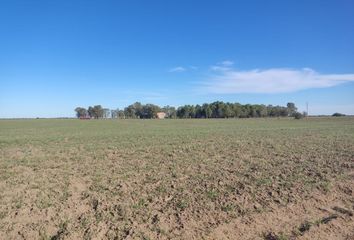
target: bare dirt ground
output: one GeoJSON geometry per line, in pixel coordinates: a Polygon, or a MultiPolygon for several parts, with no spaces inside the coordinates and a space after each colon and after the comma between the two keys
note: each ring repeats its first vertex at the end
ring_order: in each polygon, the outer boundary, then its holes
{"type": "Polygon", "coordinates": [[[216,228],[206,239],[349,239],[354,239],[353,211],[348,209],[353,209],[353,198],[354,196],[352,191],[353,181],[349,181],[336,186],[336,189],[325,195],[320,192],[316,192],[313,196],[298,203],[280,207],[276,205],[269,211],[262,213],[255,213],[243,218],[233,220],[229,223],[223,224],[216,228]]]}
{"type": "Polygon", "coordinates": [[[268,240],[285,239],[354,239],[354,118],[329,118],[296,121],[287,119],[206,120],[146,121],[95,121],[51,120],[23,121],[0,121],[0,239],[264,239],[268,240]]]}

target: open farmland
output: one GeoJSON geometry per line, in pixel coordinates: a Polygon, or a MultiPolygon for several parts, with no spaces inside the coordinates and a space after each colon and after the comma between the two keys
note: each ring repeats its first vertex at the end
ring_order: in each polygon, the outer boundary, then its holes
{"type": "Polygon", "coordinates": [[[0,239],[354,239],[354,118],[344,117],[340,118],[314,118],[299,120],[288,119],[138,120],[0,120],[0,239]]]}

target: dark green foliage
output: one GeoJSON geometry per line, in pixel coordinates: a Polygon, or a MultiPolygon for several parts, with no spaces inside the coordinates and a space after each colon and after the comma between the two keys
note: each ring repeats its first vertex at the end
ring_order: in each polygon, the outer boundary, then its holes
{"type": "Polygon", "coordinates": [[[289,102],[288,104],[287,102],[287,107],[289,116],[293,116],[297,113],[297,109],[294,103],[289,102]]]}
{"type": "Polygon", "coordinates": [[[94,118],[103,118],[104,114],[104,110],[101,105],[95,105],[93,108],[94,118]]]}
{"type": "Polygon", "coordinates": [[[122,118],[121,119],[125,118],[125,114],[123,110],[119,110],[118,113],[118,118],[122,118]]]}
{"type": "Polygon", "coordinates": [[[269,106],[256,104],[254,105],[248,104],[242,105],[238,103],[233,103],[217,101],[209,104],[206,103],[201,106],[199,105],[185,105],[178,108],[176,113],[178,118],[240,118],[263,117],[285,117],[296,108],[294,104],[290,103],[291,110],[288,109],[288,107],[267,105],[269,106]]]}
{"type": "Polygon", "coordinates": [[[161,111],[166,112],[166,118],[247,118],[270,117],[285,117],[290,116],[295,117],[303,114],[296,112],[297,109],[294,103],[288,103],[286,107],[282,106],[277,106],[257,104],[247,104],[243,105],[239,103],[233,103],[218,101],[211,103],[205,103],[202,105],[188,105],[180,106],[176,111],[176,108],[171,106],[166,106],[162,108],[153,104],[146,104],[144,105],[139,102],[136,102],[128,106],[122,110],[114,110],[104,109],[100,104],[93,107],[90,106],[86,112],[86,109],[80,108],[75,109],[78,117],[82,115],[89,116],[96,119],[101,118],[108,118],[110,114],[112,118],[145,119],[156,118],[156,114],[161,111]]]}
{"type": "Polygon", "coordinates": [[[87,117],[88,116],[88,112],[85,108],[79,107],[78,107],[75,109],[76,115],[79,119],[80,118],[87,117]]]}
{"type": "Polygon", "coordinates": [[[177,117],[176,112],[176,108],[171,106],[168,106],[168,105],[164,107],[163,106],[162,111],[166,113],[166,118],[170,118],[175,119],[177,117]]]}
{"type": "Polygon", "coordinates": [[[124,109],[124,114],[125,118],[142,118],[140,119],[155,118],[157,113],[157,112],[161,111],[160,107],[156,105],[152,104],[147,104],[143,105],[139,102],[133,103],[135,104],[130,105],[124,109]]]}
{"type": "Polygon", "coordinates": [[[335,113],[331,116],[336,117],[347,116],[345,114],[339,113],[335,112],[337,113],[335,113]]]}
{"type": "Polygon", "coordinates": [[[89,106],[88,110],[88,114],[91,118],[100,119],[98,118],[103,118],[105,113],[105,111],[102,107],[101,105],[96,105],[93,107],[89,106]]]}
{"type": "Polygon", "coordinates": [[[157,113],[161,110],[159,106],[152,104],[145,104],[147,105],[143,105],[142,110],[140,113],[139,117],[141,118],[145,118],[149,119],[151,118],[155,118],[157,113]]]}
{"type": "Polygon", "coordinates": [[[139,118],[140,114],[141,116],[142,106],[140,102],[135,102],[135,103],[130,105],[124,109],[124,114],[126,118],[139,118]]]}
{"type": "Polygon", "coordinates": [[[299,113],[301,112],[297,112],[294,114],[293,115],[295,119],[300,119],[304,118],[304,114],[299,113]]]}
{"type": "Polygon", "coordinates": [[[90,116],[91,118],[94,116],[94,112],[93,107],[89,106],[88,111],[89,118],[90,116]]]}

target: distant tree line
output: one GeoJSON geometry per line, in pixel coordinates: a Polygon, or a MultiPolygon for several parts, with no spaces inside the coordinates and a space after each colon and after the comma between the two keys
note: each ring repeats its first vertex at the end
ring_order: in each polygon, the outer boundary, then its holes
{"type": "Polygon", "coordinates": [[[332,115],[334,117],[342,117],[347,115],[340,113],[337,112],[332,115]]]}
{"type": "Polygon", "coordinates": [[[187,105],[179,107],[176,114],[178,118],[243,118],[266,117],[282,117],[293,116],[298,111],[294,103],[288,103],[286,107],[282,106],[278,106],[253,104],[247,104],[243,105],[239,103],[226,103],[219,101],[208,104],[206,103],[202,105],[187,105]]]}
{"type": "Polygon", "coordinates": [[[295,104],[290,102],[285,106],[279,106],[256,104],[245,104],[217,101],[212,103],[207,103],[200,105],[185,105],[177,108],[170,106],[160,107],[153,104],[141,104],[140,102],[136,102],[122,109],[117,109],[111,110],[107,108],[103,108],[101,105],[89,106],[87,109],[82,107],[77,107],[75,110],[77,118],[92,118],[96,119],[107,118],[147,119],[156,118],[158,112],[163,112],[166,114],[166,118],[246,118],[269,117],[292,117],[301,118],[305,113],[299,113],[295,104]]]}

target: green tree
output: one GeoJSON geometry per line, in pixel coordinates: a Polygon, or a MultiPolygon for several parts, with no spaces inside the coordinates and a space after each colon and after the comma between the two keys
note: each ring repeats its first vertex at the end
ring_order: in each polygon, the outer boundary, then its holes
{"type": "Polygon", "coordinates": [[[162,109],[162,111],[166,113],[167,116],[165,117],[170,118],[176,118],[177,114],[176,116],[176,111],[175,107],[170,106],[166,105],[168,106],[164,106],[162,109]]]}
{"type": "Polygon", "coordinates": [[[202,108],[204,113],[205,118],[211,118],[212,116],[212,110],[209,104],[203,104],[202,108]]]}
{"type": "Polygon", "coordinates": [[[339,113],[337,112],[331,115],[334,117],[338,117],[347,116],[345,114],[339,113]]]}
{"type": "Polygon", "coordinates": [[[232,109],[232,105],[230,103],[226,103],[226,105],[224,105],[224,117],[229,118],[234,116],[233,113],[232,109]]]}
{"type": "Polygon", "coordinates": [[[126,118],[124,110],[119,110],[118,113],[118,118],[123,119],[125,119],[126,118]]]}
{"type": "Polygon", "coordinates": [[[101,105],[96,105],[93,107],[90,106],[88,109],[88,113],[91,118],[100,119],[98,118],[103,118],[104,114],[104,111],[101,105]]]}
{"type": "Polygon", "coordinates": [[[162,111],[161,110],[159,106],[152,104],[145,104],[147,105],[142,105],[142,109],[141,111],[140,118],[148,118],[148,119],[152,118],[156,118],[158,112],[162,111]]]}
{"type": "Polygon", "coordinates": [[[90,117],[90,118],[94,118],[95,116],[93,107],[89,106],[88,109],[88,113],[90,117]]]}
{"type": "Polygon", "coordinates": [[[295,112],[293,115],[295,119],[300,119],[304,118],[304,115],[299,112],[295,112]]]}
{"type": "Polygon", "coordinates": [[[293,115],[297,112],[297,108],[294,103],[290,102],[287,103],[287,107],[288,115],[291,116],[295,116],[293,115]]]}
{"type": "Polygon", "coordinates": [[[85,108],[79,107],[78,106],[75,110],[77,118],[87,117],[88,113],[88,112],[85,108]]]}

